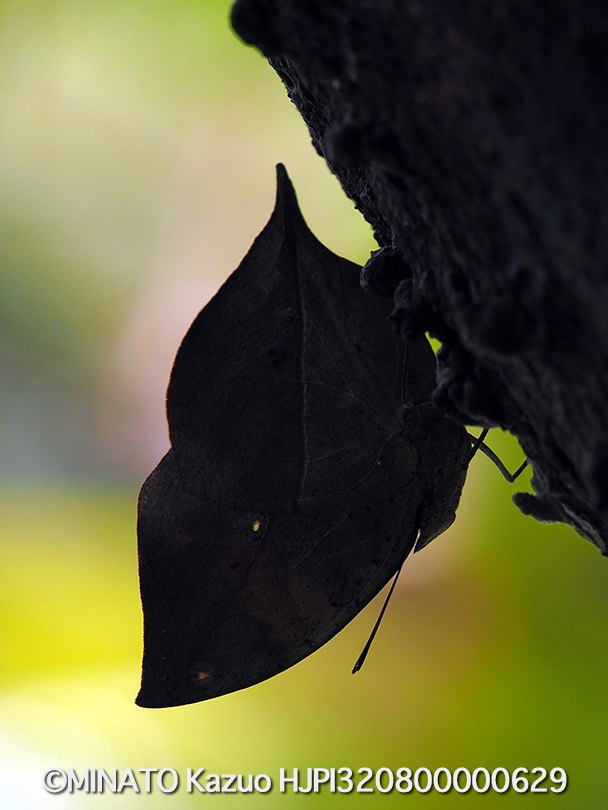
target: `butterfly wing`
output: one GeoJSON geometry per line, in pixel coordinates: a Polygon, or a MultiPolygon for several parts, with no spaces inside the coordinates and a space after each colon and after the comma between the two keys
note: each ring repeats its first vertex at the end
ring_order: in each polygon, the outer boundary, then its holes
{"type": "MultiPolygon", "coordinates": [[[[218,696],[262,681],[309,655],[347,624],[387,582],[413,547],[428,505],[429,481],[418,472],[429,464],[419,453],[425,449],[426,421],[438,418],[430,405],[403,407],[404,349],[387,324],[387,302],[362,293],[358,267],[326,250],[307,229],[285,170],[278,167],[277,203],[272,217],[237,270],[195,320],[178,351],[168,388],[167,409],[172,448],[146,481],[140,494],[138,527],[141,589],[144,612],[144,662],[138,705],[154,707],[183,704],[218,696]]],[[[409,399],[419,402],[429,397],[434,379],[434,357],[424,338],[409,347],[409,399]]]]}

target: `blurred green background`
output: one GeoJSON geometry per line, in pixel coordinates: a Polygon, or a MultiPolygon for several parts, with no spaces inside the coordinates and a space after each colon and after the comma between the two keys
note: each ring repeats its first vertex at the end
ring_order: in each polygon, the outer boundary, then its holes
{"type": "MultiPolygon", "coordinates": [[[[213,807],[325,806],[530,807],[604,808],[606,803],[608,703],[606,692],[608,569],[597,551],[564,526],[544,526],[520,515],[509,499],[516,488],[505,483],[486,458],[479,456],[472,465],[458,517],[451,529],[408,563],[364,670],[354,678],[349,673],[381,607],[377,601],[329,645],[290,671],[249,690],[198,705],[155,711],[135,707],[141,652],[141,621],[136,564],[135,509],[138,486],[167,448],[163,398],[173,355],[192,318],[239,262],[273,209],[275,162],[286,162],[312,231],[332,250],[362,264],[374,245],[369,230],[311,146],[306,129],[266,60],[230,33],[227,0],[22,0],[0,3],[0,201],[1,547],[0,802],[1,808],[199,807],[212,798],[188,794],[48,795],[42,791],[41,776],[47,768],[199,768],[226,773],[266,773],[276,778],[280,767],[488,767],[565,767],[571,781],[565,794],[317,795],[213,796],[213,807]]],[[[513,470],[522,456],[515,442],[495,431],[490,442],[513,470]]]]}

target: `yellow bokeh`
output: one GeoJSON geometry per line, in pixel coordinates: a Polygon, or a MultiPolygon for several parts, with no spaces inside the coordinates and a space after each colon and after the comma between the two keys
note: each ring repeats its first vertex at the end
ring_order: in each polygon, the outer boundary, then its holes
{"type": "MultiPolygon", "coordinates": [[[[370,230],[312,148],[306,128],[265,59],[230,33],[227,2],[161,1],[9,0],[0,4],[0,208],[0,372],[2,379],[0,494],[0,805],[3,809],[161,806],[274,808],[292,806],[394,807],[552,806],[596,808],[605,807],[607,611],[607,563],[567,526],[544,526],[520,515],[509,500],[520,484],[507,485],[485,457],[474,458],[457,520],[450,530],[409,561],[362,673],[349,673],[373,625],[382,601],[371,605],[335,640],[296,667],[258,686],[206,703],[165,710],[136,708],[142,642],[134,515],[139,484],[167,448],[163,399],[172,358],[188,323],[238,263],[270,215],[274,196],[274,164],[286,163],[311,230],[332,250],[362,264],[374,246],[370,230]],[[317,796],[284,794],[205,796],[185,793],[142,795],[47,794],[41,784],[47,769],[205,768],[207,772],[268,774],[278,780],[279,768],[366,767],[566,768],[570,781],[566,794],[333,794],[323,791],[317,796]]],[[[489,442],[512,470],[522,459],[516,442],[494,430],[489,442]]]]}

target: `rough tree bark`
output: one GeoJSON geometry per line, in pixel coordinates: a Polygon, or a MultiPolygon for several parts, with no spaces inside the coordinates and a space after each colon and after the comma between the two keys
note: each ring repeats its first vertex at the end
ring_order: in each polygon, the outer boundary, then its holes
{"type": "Polygon", "coordinates": [[[436,404],[464,423],[501,427],[516,435],[533,467],[536,497],[519,493],[514,499],[523,511],[542,520],[564,520],[608,554],[608,205],[608,13],[599,0],[239,0],[232,9],[233,26],[244,40],[259,47],[281,77],[310,130],[314,144],[372,227],[382,251],[373,255],[362,276],[371,291],[395,295],[394,321],[405,336],[427,330],[441,339],[436,404]]]}

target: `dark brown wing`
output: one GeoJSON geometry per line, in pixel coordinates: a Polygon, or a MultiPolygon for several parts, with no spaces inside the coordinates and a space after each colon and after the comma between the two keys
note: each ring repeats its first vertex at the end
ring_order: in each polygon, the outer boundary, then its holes
{"type": "MultiPolygon", "coordinates": [[[[138,525],[141,588],[144,611],[144,661],[139,706],[160,707],[207,699],[257,683],[298,662],[336,634],[380,591],[413,547],[420,529],[430,536],[434,525],[452,518],[464,477],[463,430],[456,425],[438,449],[425,439],[443,421],[429,404],[403,409],[403,350],[387,324],[387,302],[364,294],[358,284],[359,268],[326,250],[307,229],[285,170],[279,166],[277,203],[272,217],[237,270],[195,320],[178,351],[168,390],[167,408],[172,449],[145,482],[140,496],[138,525]],[[445,461],[447,488],[429,513],[431,457],[445,461]]],[[[409,347],[410,401],[428,400],[434,377],[434,357],[424,338],[409,347]]]]}

